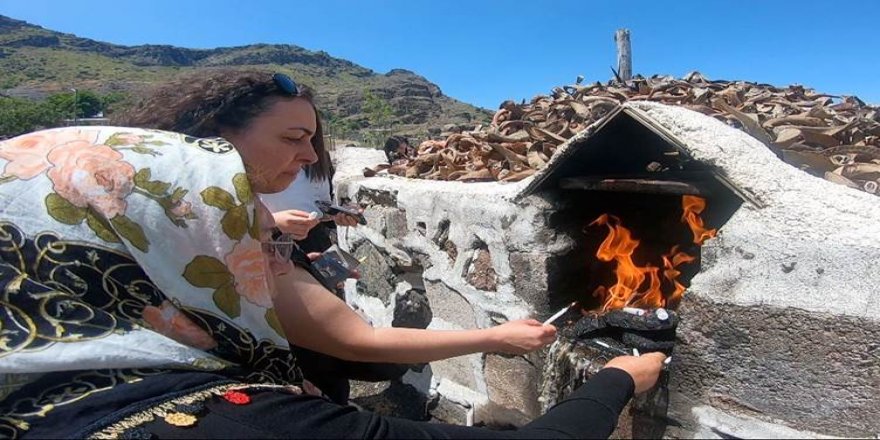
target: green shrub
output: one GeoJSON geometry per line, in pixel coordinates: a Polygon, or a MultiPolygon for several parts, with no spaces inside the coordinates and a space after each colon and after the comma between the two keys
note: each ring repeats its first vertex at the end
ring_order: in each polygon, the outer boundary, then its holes
{"type": "Polygon", "coordinates": [[[23,99],[0,97],[0,138],[10,137],[29,132],[43,128],[58,126],[64,117],[52,106],[44,102],[36,102],[23,99]]]}

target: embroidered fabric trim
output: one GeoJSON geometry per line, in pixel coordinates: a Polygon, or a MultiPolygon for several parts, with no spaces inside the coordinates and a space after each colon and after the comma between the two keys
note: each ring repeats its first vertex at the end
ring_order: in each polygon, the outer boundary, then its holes
{"type": "Polygon", "coordinates": [[[283,391],[293,394],[303,394],[301,387],[290,385],[275,385],[269,384],[257,385],[237,383],[232,383],[218,386],[199,391],[169,400],[140,412],[131,415],[99,431],[90,434],[87,438],[92,439],[115,439],[122,438],[125,432],[137,428],[158,418],[164,419],[170,415],[175,414],[179,405],[193,405],[204,402],[214,397],[222,397],[227,393],[245,390],[258,391],[272,390],[283,391]]]}

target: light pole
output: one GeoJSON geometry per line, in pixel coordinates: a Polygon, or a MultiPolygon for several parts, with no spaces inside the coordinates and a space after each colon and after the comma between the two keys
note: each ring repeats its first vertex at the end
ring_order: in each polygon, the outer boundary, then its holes
{"type": "Polygon", "coordinates": [[[71,88],[70,90],[74,92],[73,118],[74,125],[78,124],[78,92],[76,88],[71,88]]]}

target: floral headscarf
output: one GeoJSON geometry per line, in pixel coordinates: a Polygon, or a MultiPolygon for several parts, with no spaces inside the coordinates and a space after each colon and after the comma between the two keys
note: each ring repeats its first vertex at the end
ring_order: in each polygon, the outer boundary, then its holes
{"type": "Polygon", "coordinates": [[[91,369],[160,367],[211,370],[235,367],[244,380],[298,383],[302,380],[274,312],[266,260],[259,240],[256,201],[240,158],[231,144],[221,139],[200,139],[169,132],[111,127],[71,127],[37,132],[0,142],[0,375],[0,379],[18,377],[22,374],[91,369]]]}

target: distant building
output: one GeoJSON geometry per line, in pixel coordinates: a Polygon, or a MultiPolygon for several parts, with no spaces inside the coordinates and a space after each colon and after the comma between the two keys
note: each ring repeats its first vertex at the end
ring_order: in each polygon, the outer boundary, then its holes
{"type": "Polygon", "coordinates": [[[82,125],[106,125],[110,123],[110,119],[105,117],[94,117],[90,118],[79,118],[75,120],[73,119],[64,119],[63,122],[65,126],[82,125]]]}

